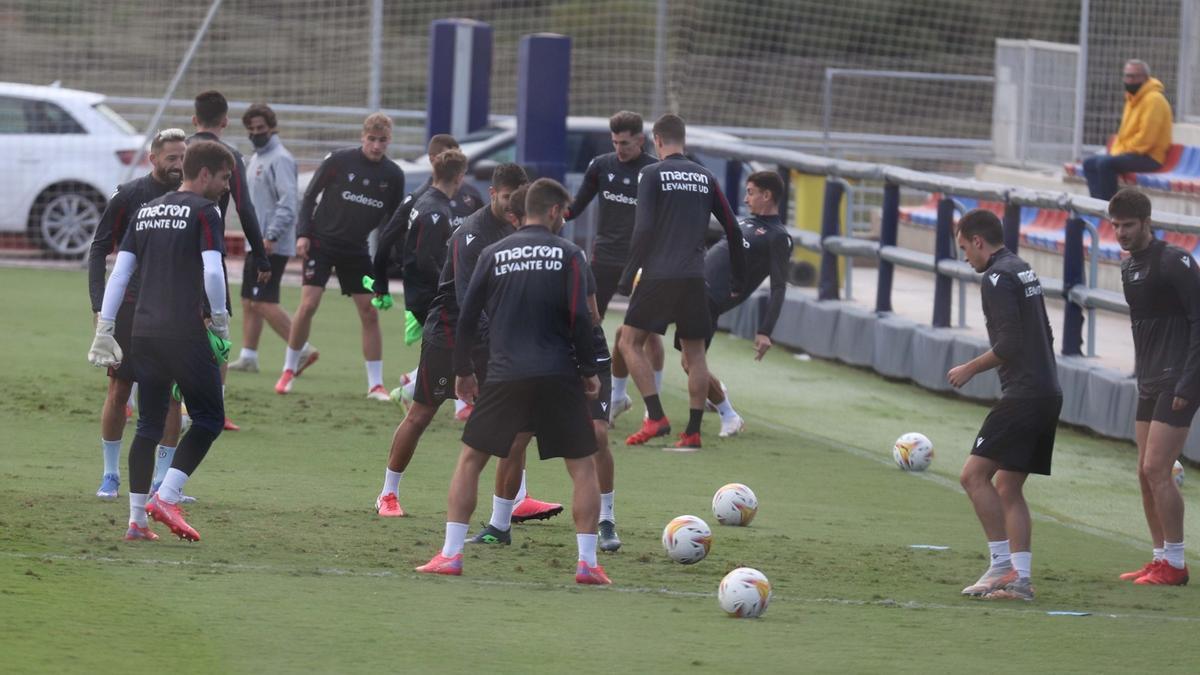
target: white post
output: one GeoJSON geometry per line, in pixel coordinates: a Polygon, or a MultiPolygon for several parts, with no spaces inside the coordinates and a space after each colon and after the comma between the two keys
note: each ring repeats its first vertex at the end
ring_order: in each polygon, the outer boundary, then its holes
{"type": "Polygon", "coordinates": [[[655,44],[654,86],[652,108],[653,113],[656,117],[667,112],[666,82],[667,38],[667,0],[657,0],[656,7],[655,44]]]}
{"type": "Polygon", "coordinates": [[[1193,56],[1195,52],[1194,37],[1192,33],[1195,16],[1194,0],[1180,0],[1180,29],[1178,45],[1178,61],[1176,86],[1177,94],[1177,112],[1176,119],[1181,121],[1186,120],[1196,113],[1192,108],[1192,98],[1191,67],[1194,62],[1193,56]]]}
{"type": "Polygon", "coordinates": [[[1081,161],[1087,92],[1086,86],[1088,59],[1088,41],[1090,0],[1080,0],[1079,48],[1077,59],[1074,122],[1072,145],[1073,161],[1081,161]]]}
{"type": "Polygon", "coordinates": [[[369,75],[367,101],[368,110],[376,111],[381,108],[382,49],[383,35],[383,0],[371,0],[369,56],[369,75]]]}

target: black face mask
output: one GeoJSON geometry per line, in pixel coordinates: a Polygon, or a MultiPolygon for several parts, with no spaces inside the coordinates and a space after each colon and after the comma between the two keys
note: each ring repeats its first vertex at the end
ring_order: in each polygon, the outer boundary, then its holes
{"type": "Polygon", "coordinates": [[[249,134],[248,138],[251,141],[255,148],[262,148],[268,143],[272,135],[270,132],[259,134],[249,134]]]}
{"type": "Polygon", "coordinates": [[[1136,95],[1144,83],[1124,83],[1124,87],[1127,93],[1131,95],[1136,95]]]}

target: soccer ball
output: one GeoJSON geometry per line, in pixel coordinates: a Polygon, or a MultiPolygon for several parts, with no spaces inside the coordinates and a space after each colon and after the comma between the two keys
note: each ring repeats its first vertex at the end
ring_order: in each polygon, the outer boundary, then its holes
{"type": "Polygon", "coordinates": [[[1177,486],[1177,487],[1182,488],[1184,483],[1185,473],[1183,465],[1180,461],[1176,460],[1174,463],[1171,473],[1173,479],[1177,486]]]}
{"type": "Polygon", "coordinates": [[[771,584],[763,573],[753,568],[739,567],[730,572],[722,579],[718,591],[719,606],[731,617],[744,618],[757,618],[766,611],[771,597],[771,584]]]}
{"type": "Polygon", "coordinates": [[[924,471],[931,463],[934,456],[933,446],[930,440],[922,434],[914,432],[905,434],[896,440],[893,449],[893,457],[898,467],[903,470],[917,472],[924,471]]]}
{"type": "Polygon", "coordinates": [[[704,559],[707,555],[711,546],[712,536],[710,528],[704,521],[697,517],[689,515],[678,516],[670,522],[663,531],[662,540],[665,551],[671,559],[682,564],[694,564],[704,559]]]}
{"type": "Polygon", "coordinates": [[[748,526],[757,514],[758,501],[754,493],[748,486],[738,483],[731,483],[721,487],[715,494],[712,501],[712,509],[714,516],[721,525],[748,526]]]}

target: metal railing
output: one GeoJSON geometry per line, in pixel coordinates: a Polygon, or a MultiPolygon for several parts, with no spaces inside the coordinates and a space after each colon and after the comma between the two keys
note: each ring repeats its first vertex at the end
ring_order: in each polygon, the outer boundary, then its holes
{"type": "MultiPolygon", "coordinates": [[[[1107,218],[1107,201],[1065,192],[1031,189],[920,172],[894,166],[839,160],[782,149],[757,148],[725,141],[699,140],[688,143],[692,149],[714,152],[747,161],[775,164],[802,173],[827,177],[820,233],[790,229],[797,245],[822,254],[818,280],[818,299],[838,300],[837,266],[839,257],[877,259],[879,264],[875,311],[892,313],[892,286],[895,266],[936,274],[931,325],[938,327],[950,327],[953,281],[980,283],[981,276],[966,263],[955,259],[953,231],[955,196],[1004,203],[1004,244],[1013,251],[1018,251],[1021,206],[1068,212],[1061,278],[1041,278],[1044,293],[1066,300],[1061,354],[1082,357],[1084,313],[1088,315],[1087,356],[1095,356],[1095,310],[1128,314],[1129,310],[1121,294],[1097,288],[1100,237],[1097,229],[1083,217],[1107,218]],[[938,202],[934,254],[927,254],[897,246],[901,187],[946,195],[938,202]],[[843,235],[839,208],[847,186],[855,182],[884,183],[880,235],[878,241],[843,235]],[[1084,232],[1090,234],[1090,273],[1085,273],[1084,232]]],[[[1154,228],[1200,236],[1200,218],[1172,213],[1155,213],[1154,228]]]]}

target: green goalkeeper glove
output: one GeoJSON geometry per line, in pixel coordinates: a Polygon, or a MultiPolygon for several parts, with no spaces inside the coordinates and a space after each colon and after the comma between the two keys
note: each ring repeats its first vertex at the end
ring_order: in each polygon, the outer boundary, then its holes
{"type": "MultiPolygon", "coordinates": [[[[385,311],[391,309],[394,305],[394,301],[390,293],[376,295],[370,302],[376,309],[385,311]]],[[[371,276],[364,275],[362,281],[364,287],[369,291],[374,292],[375,281],[371,276]]]]}

